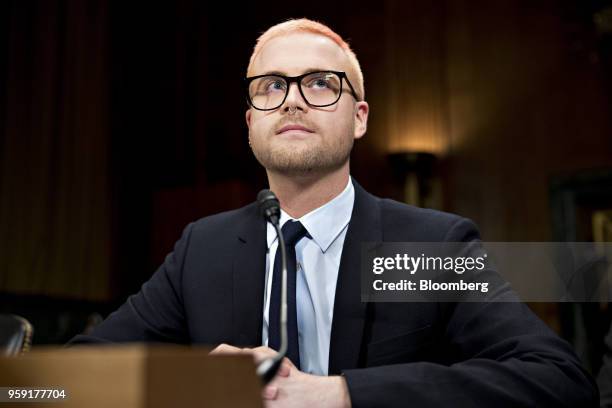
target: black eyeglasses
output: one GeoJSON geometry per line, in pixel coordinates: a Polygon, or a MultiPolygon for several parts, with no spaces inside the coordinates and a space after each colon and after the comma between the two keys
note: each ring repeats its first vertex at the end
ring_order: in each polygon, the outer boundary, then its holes
{"type": "Polygon", "coordinates": [[[337,71],[315,71],[292,77],[275,74],[253,76],[245,79],[247,90],[247,101],[249,105],[258,110],[267,111],[279,108],[286,100],[291,83],[296,82],[301,95],[310,106],[317,107],[331,106],[337,102],[342,94],[343,80],[349,85],[351,95],[357,100],[359,100],[354,89],[345,72],[337,71]]]}

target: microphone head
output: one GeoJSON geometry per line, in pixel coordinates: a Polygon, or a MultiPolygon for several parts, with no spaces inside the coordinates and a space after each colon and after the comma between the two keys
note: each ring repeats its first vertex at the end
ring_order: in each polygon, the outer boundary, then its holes
{"type": "Polygon", "coordinates": [[[257,198],[260,214],[268,221],[274,224],[278,223],[280,216],[280,204],[275,194],[271,190],[267,189],[263,189],[258,193],[257,198]]]}

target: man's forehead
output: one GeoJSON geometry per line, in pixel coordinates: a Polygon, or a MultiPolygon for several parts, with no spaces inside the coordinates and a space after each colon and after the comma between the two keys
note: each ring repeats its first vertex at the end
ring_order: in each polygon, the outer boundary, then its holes
{"type": "Polygon", "coordinates": [[[310,33],[297,32],[288,35],[272,38],[264,45],[254,61],[250,75],[258,75],[272,72],[283,73],[287,75],[298,75],[308,71],[313,68],[345,71],[349,69],[348,58],[342,48],[330,39],[321,35],[310,33]]]}

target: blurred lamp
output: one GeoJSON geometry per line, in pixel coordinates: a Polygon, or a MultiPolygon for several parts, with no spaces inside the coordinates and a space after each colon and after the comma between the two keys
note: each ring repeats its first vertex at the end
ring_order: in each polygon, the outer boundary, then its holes
{"type": "Polygon", "coordinates": [[[432,178],[437,160],[437,158],[433,153],[404,151],[391,153],[388,156],[391,167],[396,177],[400,182],[403,187],[403,198],[406,203],[425,208],[427,199],[432,190],[432,178]]]}

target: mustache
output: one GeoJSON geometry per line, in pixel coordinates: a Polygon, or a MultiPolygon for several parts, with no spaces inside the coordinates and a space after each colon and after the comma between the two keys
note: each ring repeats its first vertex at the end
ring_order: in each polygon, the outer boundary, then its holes
{"type": "Polygon", "coordinates": [[[314,124],[300,116],[294,115],[295,116],[290,118],[286,117],[280,119],[274,128],[276,134],[279,130],[288,125],[295,125],[302,126],[314,132],[317,132],[317,128],[314,124]]]}

